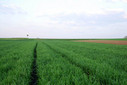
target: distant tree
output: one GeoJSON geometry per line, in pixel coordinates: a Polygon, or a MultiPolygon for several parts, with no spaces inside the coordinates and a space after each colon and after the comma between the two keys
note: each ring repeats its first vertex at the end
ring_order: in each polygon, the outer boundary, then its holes
{"type": "Polygon", "coordinates": [[[126,38],[127,38],[127,36],[123,37],[126,38]]]}

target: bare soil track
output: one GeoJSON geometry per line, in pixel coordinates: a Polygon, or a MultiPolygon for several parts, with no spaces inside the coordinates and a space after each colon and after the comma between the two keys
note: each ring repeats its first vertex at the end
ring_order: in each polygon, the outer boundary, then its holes
{"type": "Polygon", "coordinates": [[[111,40],[77,40],[74,42],[91,42],[98,43],[111,44],[123,45],[127,45],[127,41],[123,41],[111,40]]]}
{"type": "Polygon", "coordinates": [[[33,58],[32,69],[30,79],[31,80],[29,84],[30,85],[37,85],[38,84],[38,80],[37,69],[36,58],[37,60],[37,50],[36,52],[37,48],[37,45],[39,44],[36,43],[33,54],[34,60],[33,58]]]}

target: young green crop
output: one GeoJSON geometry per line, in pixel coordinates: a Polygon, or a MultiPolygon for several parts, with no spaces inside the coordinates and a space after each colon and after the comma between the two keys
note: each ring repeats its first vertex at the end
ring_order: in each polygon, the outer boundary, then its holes
{"type": "Polygon", "coordinates": [[[105,63],[109,65],[115,69],[127,72],[127,65],[126,67],[127,61],[127,54],[126,49],[127,51],[127,46],[125,45],[115,45],[95,43],[89,43],[75,42],[56,42],[56,43],[54,42],[55,45],[57,43],[57,47],[58,46],[62,48],[66,49],[79,54],[90,59],[95,60],[100,63],[105,63]]]}
{"type": "Polygon", "coordinates": [[[91,81],[83,71],[82,69],[74,65],[63,57],[62,56],[62,55],[56,52],[43,43],[39,43],[38,45],[37,52],[37,61],[38,71],[39,81],[39,85],[98,85],[99,83],[95,81],[96,82],[91,81]]]}
{"type": "Polygon", "coordinates": [[[49,41],[45,41],[45,43],[51,47],[51,48],[55,50],[59,53],[60,53],[70,61],[73,62],[74,65],[78,66],[83,69],[85,73],[93,79],[93,81],[96,81],[100,83],[101,84],[111,85],[109,84],[118,85],[126,85],[127,83],[127,79],[126,66],[125,67],[126,63],[124,60],[124,59],[126,60],[126,52],[122,49],[126,49],[126,45],[125,47],[121,46],[118,47],[117,44],[115,48],[115,45],[97,44],[93,44],[93,49],[91,45],[91,43],[81,44],[80,42],[79,44],[74,42],[67,42],[55,41],[53,42],[49,41]],[[119,64],[124,66],[121,67],[126,68],[124,69],[120,68],[122,69],[118,70],[115,64],[117,60],[118,59],[121,61],[116,63],[121,63],[119,64]],[[101,51],[101,46],[97,48],[98,45],[104,45],[102,46],[106,48],[102,48],[103,51],[101,51]],[[115,49],[112,54],[112,50],[111,50],[114,45],[115,49]],[[121,54],[118,51],[120,47],[123,51],[121,51],[121,54]],[[112,57],[110,62],[108,58],[112,57]],[[111,47],[106,50],[107,47],[111,47]],[[110,65],[111,62],[113,62],[113,64],[110,65]],[[116,52],[117,55],[115,55],[115,50],[116,52]],[[102,63],[101,61],[104,59],[104,60],[102,63]],[[106,56],[107,56],[107,60],[106,61],[106,56]],[[96,45],[96,49],[94,48],[96,45]],[[96,52],[98,53],[100,54],[96,54],[96,52]],[[121,57],[119,57],[120,55],[121,55],[121,57]],[[84,52],[83,50],[84,48],[84,52]],[[95,56],[95,60],[94,58],[95,56]],[[118,54],[118,57],[117,56],[118,54]],[[96,58],[97,57],[99,58],[96,58]],[[122,60],[121,58],[122,57],[122,60]],[[114,64],[114,67],[113,65],[114,64]]]}
{"type": "Polygon", "coordinates": [[[35,80],[31,80],[31,73],[35,68],[31,65],[36,64],[37,75],[38,80],[37,78],[38,85],[68,85],[127,85],[127,54],[126,49],[127,51],[127,45],[114,45],[97,43],[77,42],[73,42],[69,40],[31,40],[27,39],[19,40],[21,39],[17,39],[15,40],[0,40],[0,85],[30,85],[30,81],[31,82],[35,80]],[[35,50],[36,43],[38,43],[36,48],[35,50]],[[34,59],[37,62],[33,63],[34,59]],[[36,58],[33,57],[36,55],[36,58]]]}
{"type": "MultiPolygon", "coordinates": [[[[4,46],[0,48],[0,49],[4,49],[5,50],[1,50],[1,54],[2,53],[0,57],[0,85],[28,85],[30,81],[31,63],[32,65],[33,57],[33,50],[35,46],[35,42],[33,41],[28,42],[30,41],[25,42],[27,41],[13,41],[11,42],[6,43],[5,48],[4,47],[4,46]]],[[[4,45],[4,43],[2,44],[1,42],[1,45],[4,45]]]]}

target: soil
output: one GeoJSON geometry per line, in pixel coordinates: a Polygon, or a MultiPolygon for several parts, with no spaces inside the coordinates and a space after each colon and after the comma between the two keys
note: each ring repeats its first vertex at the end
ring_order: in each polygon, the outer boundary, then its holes
{"type": "Polygon", "coordinates": [[[76,42],[91,42],[98,43],[111,44],[123,45],[127,45],[127,41],[123,41],[111,40],[76,40],[76,42]]]}

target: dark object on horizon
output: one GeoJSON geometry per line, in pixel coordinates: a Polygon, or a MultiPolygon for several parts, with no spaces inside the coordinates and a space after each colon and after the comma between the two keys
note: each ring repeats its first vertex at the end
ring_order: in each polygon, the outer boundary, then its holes
{"type": "Polygon", "coordinates": [[[29,38],[29,35],[27,33],[27,38],[29,38]]]}
{"type": "Polygon", "coordinates": [[[127,36],[123,37],[127,39],[127,36]]]}
{"type": "Polygon", "coordinates": [[[29,36],[27,33],[27,38],[29,36]]]}

